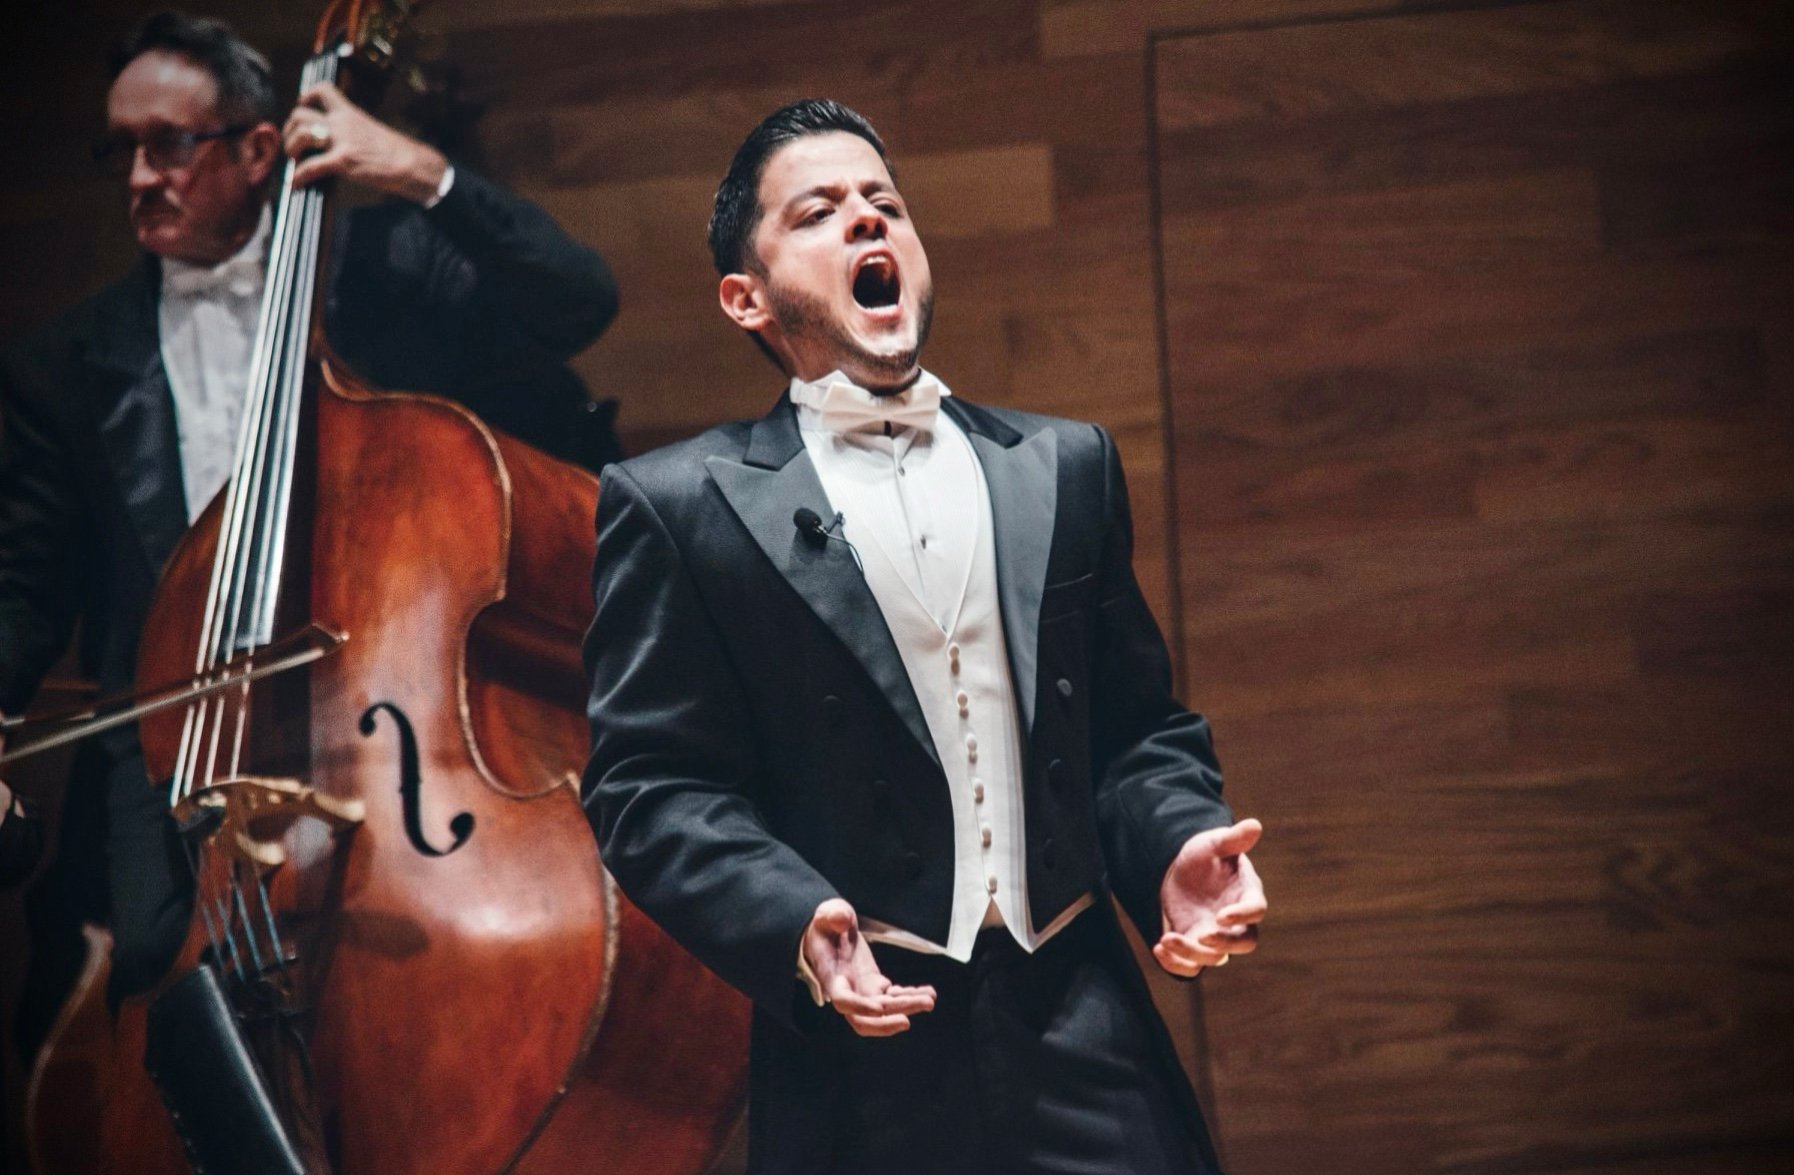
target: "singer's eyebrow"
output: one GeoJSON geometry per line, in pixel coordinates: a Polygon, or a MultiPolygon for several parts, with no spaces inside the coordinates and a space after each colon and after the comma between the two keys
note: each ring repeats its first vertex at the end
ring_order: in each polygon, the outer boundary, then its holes
{"type": "Polygon", "coordinates": [[[846,185],[838,183],[827,183],[817,185],[796,194],[787,201],[785,208],[789,210],[811,199],[819,198],[837,200],[846,192],[846,185]]]}
{"type": "MultiPolygon", "coordinates": [[[[836,182],[815,185],[791,197],[784,207],[788,212],[809,199],[821,198],[838,201],[847,192],[849,185],[836,182]]],[[[902,198],[894,183],[877,177],[872,177],[860,183],[857,190],[866,197],[887,193],[902,198]]]]}

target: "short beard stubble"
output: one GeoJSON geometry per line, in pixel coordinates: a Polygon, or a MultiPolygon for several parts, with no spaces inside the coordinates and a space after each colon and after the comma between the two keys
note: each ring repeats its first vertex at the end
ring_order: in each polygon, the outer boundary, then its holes
{"type": "Polygon", "coordinates": [[[903,389],[896,381],[904,380],[914,369],[931,330],[934,299],[932,285],[926,292],[918,308],[915,345],[898,352],[883,353],[868,350],[831,317],[821,301],[806,293],[784,289],[765,279],[771,309],[784,334],[789,337],[803,336],[826,339],[836,353],[850,353],[866,369],[889,377],[890,385],[880,389],[867,389],[875,394],[894,394],[903,389]]]}

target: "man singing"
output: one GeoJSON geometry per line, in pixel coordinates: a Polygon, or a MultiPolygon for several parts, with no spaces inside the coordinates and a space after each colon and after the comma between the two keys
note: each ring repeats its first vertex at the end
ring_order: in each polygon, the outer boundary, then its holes
{"type": "Polygon", "coordinates": [[[1126,486],[1111,439],[1095,426],[971,404],[918,365],[933,307],[928,260],[873,127],[839,103],[809,100],[777,110],[746,138],[719,189],[709,231],[723,311],[778,361],[790,384],[768,414],[610,468],[600,492],[594,622],[586,644],[594,747],[583,788],[604,863],[643,910],[756,1004],[751,1066],[750,1170],[758,1172],[1109,1172],[1124,1175],[1218,1171],[1206,1129],[1112,911],[1117,897],[1168,972],[1185,977],[1254,949],[1266,898],[1247,855],[1261,828],[1228,812],[1206,722],[1171,698],[1168,653],[1133,576],[1126,486]]]}

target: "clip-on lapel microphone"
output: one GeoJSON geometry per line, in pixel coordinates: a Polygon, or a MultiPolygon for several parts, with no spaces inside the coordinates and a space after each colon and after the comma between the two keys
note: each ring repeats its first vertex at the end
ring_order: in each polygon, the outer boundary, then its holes
{"type": "Polygon", "coordinates": [[[863,565],[856,549],[851,541],[832,532],[844,525],[844,515],[840,512],[835,513],[831,522],[825,527],[819,514],[809,507],[799,507],[793,512],[792,520],[799,534],[810,546],[821,549],[831,540],[844,543],[852,554],[857,567],[863,572],[863,565]]]}

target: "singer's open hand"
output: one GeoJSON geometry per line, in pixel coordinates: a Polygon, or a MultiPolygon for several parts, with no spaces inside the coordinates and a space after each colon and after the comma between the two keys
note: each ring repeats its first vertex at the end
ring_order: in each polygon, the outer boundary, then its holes
{"type": "Polygon", "coordinates": [[[1203,967],[1220,967],[1232,956],[1256,950],[1259,928],[1268,908],[1264,888],[1247,854],[1263,834],[1261,823],[1248,818],[1226,828],[1213,829],[1191,837],[1179,851],[1161,884],[1163,935],[1151,951],[1164,970],[1183,977],[1195,976],[1203,967]]]}
{"type": "Polygon", "coordinates": [[[890,1036],[910,1028],[909,1016],[933,1010],[936,994],[933,987],[908,987],[895,985],[880,972],[869,945],[860,934],[855,910],[846,900],[835,897],[819,905],[805,933],[802,948],[804,956],[829,1001],[859,1036],[890,1036]]]}

